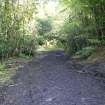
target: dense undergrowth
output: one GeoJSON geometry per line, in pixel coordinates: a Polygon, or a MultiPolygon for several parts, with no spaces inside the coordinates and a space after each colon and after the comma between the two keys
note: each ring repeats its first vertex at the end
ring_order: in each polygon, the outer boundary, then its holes
{"type": "Polygon", "coordinates": [[[67,13],[65,21],[63,26],[61,32],[67,36],[66,49],[69,54],[79,56],[80,54],[80,58],[87,58],[93,53],[96,51],[95,49],[102,47],[104,48],[105,44],[105,1],[103,0],[84,0],[62,0],[62,1],[64,7],[64,11],[67,13]]]}
{"type": "Polygon", "coordinates": [[[94,1],[89,0],[85,1],[81,0],[60,0],[59,4],[62,11],[63,12],[58,14],[54,17],[55,16],[49,16],[49,15],[46,11],[46,6],[45,4],[50,0],[43,1],[42,4],[43,6],[39,9],[44,9],[45,16],[44,18],[40,18],[40,16],[35,17],[38,12],[38,6],[40,3],[38,4],[38,2],[30,0],[24,5],[19,2],[15,2],[11,0],[5,0],[0,2],[0,8],[0,57],[2,57],[17,56],[22,53],[26,54],[27,55],[34,55],[36,46],[39,45],[41,46],[46,44],[48,42],[54,40],[53,43],[56,43],[59,47],[63,47],[70,55],[79,55],[84,57],[82,58],[86,58],[89,56],[94,52],[97,47],[104,46],[105,42],[105,36],[104,38],[105,30],[105,4],[104,0],[96,1],[98,0],[92,0],[94,1]],[[63,21],[60,26],[62,27],[57,27],[59,22],[59,21],[63,21]],[[58,24],[54,24],[55,21],[58,21],[58,24]],[[66,16],[64,16],[60,14],[64,14],[66,16]]]}
{"type": "Polygon", "coordinates": [[[27,55],[33,55],[34,53],[35,48],[36,44],[35,42],[35,38],[31,31],[33,31],[28,29],[28,23],[31,18],[32,20],[33,14],[34,16],[33,11],[35,11],[35,5],[31,2],[30,1],[28,5],[32,6],[31,7],[31,8],[26,5],[22,5],[17,2],[17,3],[10,0],[2,0],[4,1],[0,1],[0,58],[5,58],[13,56],[19,56],[19,54],[23,53],[27,55]]]}
{"type": "Polygon", "coordinates": [[[105,43],[105,4],[104,6],[105,2],[104,0],[97,1],[97,0],[90,1],[92,0],[82,1],[84,0],[60,0],[58,8],[55,8],[61,10],[59,13],[54,16],[50,16],[47,11],[46,8],[46,3],[49,3],[49,0],[43,1],[44,2],[39,2],[31,0],[23,4],[21,2],[17,1],[15,2],[11,0],[3,0],[5,1],[0,1],[0,59],[5,58],[13,56],[18,56],[21,54],[30,55],[28,56],[33,56],[35,53],[36,48],[40,46],[44,46],[47,47],[51,45],[55,45],[56,47],[60,47],[65,49],[69,54],[70,55],[76,56],[84,58],[88,58],[91,54],[95,52],[97,48],[104,47],[105,43]],[[43,18],[36,14],[40,14],[42,11],[44,15],[43,18]]]}

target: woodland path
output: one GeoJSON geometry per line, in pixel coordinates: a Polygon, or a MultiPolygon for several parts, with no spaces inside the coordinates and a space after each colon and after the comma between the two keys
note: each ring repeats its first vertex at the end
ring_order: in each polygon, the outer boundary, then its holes
{"type": "Polygon", "coordinates": [[[71,61],[69,60],[68,59],[67,55],[65,55],[63,51],[53,51],[45,54],[43,54],[38,58],[25,65],[23,68],[19,68],[21,69],[16,76],[13,77],[14,83],[14,84],[7,87],[6,86],[3,93],[4,95],[4,97],[0,97],[0,105],[105,105],[105,85],[101,80],[97,79],[93,76],[87,73],[77,72],[79,68],[83,69],[81,68],[83,67],[75,67],[76,65],[72,63],[72,59],[71,61]]]}

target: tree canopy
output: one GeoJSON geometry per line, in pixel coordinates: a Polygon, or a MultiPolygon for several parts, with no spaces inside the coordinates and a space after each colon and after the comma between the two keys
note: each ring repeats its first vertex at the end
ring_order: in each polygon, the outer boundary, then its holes
{"type": "Polygon", "coordinates": [[[8,57],[14,55],[18,55],[21,53],[29,54],[33,55],[37,46],[42,45],[42,46],[48,41],[49,41],[56,40],[56,45],[60,46],[59,45],[58,43],[71,55],[88,52],[90,54],[86,54],[89,55],[98,47],[104,47],[105,43],[105,1],[103,0],[52,0],[15,0],[1,0],[0,3],[0,56],[3,57],[8,57]]]}

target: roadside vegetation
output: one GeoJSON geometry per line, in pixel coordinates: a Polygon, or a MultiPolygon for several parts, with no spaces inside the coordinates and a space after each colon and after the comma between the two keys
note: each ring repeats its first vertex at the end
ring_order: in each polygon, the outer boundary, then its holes
{"type": "Polygon", "coordinates": [[[74,56],[76,58],[87,58],[93,54],[93,53],[98,51],[99,53],[99,48],[104,49],[105,43],[105,1],[103,0],[69,0],[62,0],[62,3],[64,7],[64,11],[67,13],[65,21],[62,27],[62,28],[61,32],[67,36],[66,45],[66,50],[69,54],[74,56]]]}

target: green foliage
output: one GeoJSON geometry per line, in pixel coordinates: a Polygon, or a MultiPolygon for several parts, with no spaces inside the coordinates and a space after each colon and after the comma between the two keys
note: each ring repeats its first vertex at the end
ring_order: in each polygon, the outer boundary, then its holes
{"type": "Polygon", "coordinates": [[[39,18],[36,20],[37,22],[36,26],[38,35],[36,36],[36,40],[37,44],[41,46],[45,44],[47,40],[48,42],[49,40],[49,34],[51,37],[51,33],[49,32],[51,32],[53,27],[52,24],[52,19],[49,17],[48,16],[45,20],[45,18],[43,19],[39,18]]]}
{"type": "Polygon", "coordinates": [[[34,55],[36,46],[35,38],[33,36],[29,35],[23,35],[25,36],[19,35],[21,36],[15,36],[15,39],[11,39],[6,41],[0,42],[0,53],[1,57],[17,56],[19,56],[20,53],[23,53],[27,55],[34,55]]]}
{"type": "Polygon", "coordinates": [[[38,45],[42,45],[45,44],[45,40],[44,36],[37,36],[36,40],[38,45]]]}
{"type": "Polygon", "coordinates": [[[98,39],[88,39],[88,40],[90,44],[90,45],[94,46],[98,46],[102,45],[101,41],[98,39]]]}
{"type": "Polygon", "coordinates": [[[57,47],[59,48],[63,48],[64,50],[65,46],[65,43],[59,40],[58,40],[56,44],[57,47]]]}
{"type": "Polygon", "coordinates": [[[85,36],[84,38],[83,36],[81,37],[82,36],[68,36],[70,37],[66,40],[68,40],[67,43],[67,50],[71,55],[75,53],[85,47],[88,46],[88,41],[85,36]],[[69,46],[69,47],[68,48],[68,46],[69,46]]]}
{"type": "Polygon", "coordinates": [[[2,71],[6,70],[5,65],[6,64],[1,64],[0,62],[0,71],[2,71]]]}
{"type": "Polygon", "coordinates": [[[90,55],[90,49],[86,48],[87,46],[94,47],[99,46],[97,47],[104,46],[105,44],[105,1],[103,0],[60,0],[62,1],[65,12],[67,13],[66,20],[64,23],[64,24],[61,29],[62,33],[66,35],[67,36],[67,40],[66,49],[70,54],[75,54],[77,52],[81,53],[83,56],[88,55],[90,55]],[[82,53],[83,51],[83,55],[82,53]],[[85,48],[87,49],[84,49],[85,48]]]}
{"type": "Polygon", "coordinates": [[[25,42],[21,43],[20,48],[21,53],[22,53],[29,56],[33,56],[35,53],[36,45],[36,41],[35,37],[28,35],[24,36],[24,38],[22,40],[25,42]]]}
{"type": "Polygon", "coordinates": [[[82,50],[80,50],[77,52],[76,53],[74,57],[77,58],[81,58],[85,59],[89,57],[91,55],[92,55],[93,52],[95,52],[95,48],[91,47],[87,47],[83,48],[82,50]]]}
{"type": "Polygon", "coordinates": [[[52,24],[51,19],[47,18],[49,19],[37,19],[37,26],[38,34],[40,35],[44,35],[52,30],[52,24]]]}
{"type": "Polygon", "coordinates": [[[27,30],[28,24],[33,17],[33,13],[35,12],[35,4],[31,1],[29,1],[28,5],[30,6],[24,5],[23,5],[13,2],[9,0],[5,0],[0,2],[0,57],[2,57],[17,56],[21,53],[23,53],[27,55],[32,55],[34,54],[35,46],[36,45],[34,36],[30,33],[30,30],[27,30]]]}

